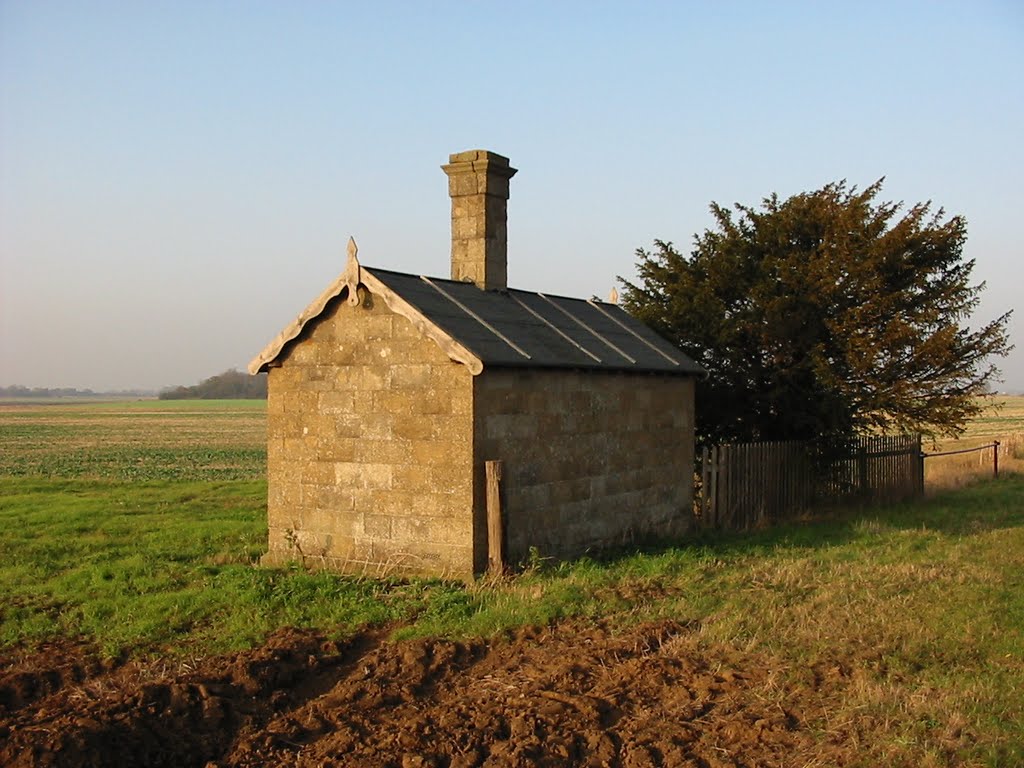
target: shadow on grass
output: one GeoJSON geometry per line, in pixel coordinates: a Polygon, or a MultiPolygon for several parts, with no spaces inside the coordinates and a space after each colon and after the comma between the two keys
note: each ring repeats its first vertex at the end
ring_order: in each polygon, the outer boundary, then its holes
{"type": "MultiPolygon", "coordinates": [[[[829,548],[855,542],[886,531],[926,531],[952,537],[974,535],[994,530],[1024,526],[1024,474],[1007,474],[996,480],[985,479],[964,487],[942,492],[919,500],[867,506],[850,506],[827,509],[816,515],[780,522],[767,528],[744,532],[700,531],[682,540],[650,540],[589,555],[584,560],[612,566],[640,555],[657,556],[681,552],[698,553],[706,557],[733,558],[762,555],[771,551],[829,548]]],[[[551,570],[560,566],[550,565],[540,570],[551,570]]],[[[572,563],[563,563],[561,568],[571,567],[572,563]]]]}

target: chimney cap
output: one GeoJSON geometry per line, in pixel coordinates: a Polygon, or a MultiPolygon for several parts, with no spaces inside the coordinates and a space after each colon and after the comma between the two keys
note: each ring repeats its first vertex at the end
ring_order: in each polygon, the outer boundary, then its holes
{"type": "Polygon", "coordinates": [[[475,149],[449,154],[449,162],[453,164],[458,163],[485,161],[492,163],[498,166],[509,166],[509,158],[492,151],[486,150],[475,149]]]}

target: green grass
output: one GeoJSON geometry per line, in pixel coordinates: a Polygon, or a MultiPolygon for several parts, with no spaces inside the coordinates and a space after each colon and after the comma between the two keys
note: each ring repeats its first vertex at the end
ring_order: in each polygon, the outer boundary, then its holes
{"type": "Polygon", "coordinates": [[[812,685],[816,669],[841,666],[856,684],[830,705],[836,717],[870,714],[878,722],[891,723],[892,759],[934,752],[938,732],[955,722],[971,729],[976,745],[966,757],[992,765],[1012,765],[1024,757],[1024,476],[1011,475],[915,503],[843,513],[831,520],[777,528],[746,536],[722,536],[607,558],[538,567],[511,580],[456,583],[370,579],[255,566],[265,542],[264,487],[261,481],[121,483],[102,479],[7,477],[0,486],[0,592],[0,646],[63,635],[91,637],[109,654],[199,654],[249,646],[282,625],[316,627],[338,637],[367,626],[395,623],[395,636],[486,636],[563,619],[601,618],[623,625],[664,618],[690,623],[709,654],[724,646],[783,660],[796,684],[812,685]]]}
{"type": "Polygon", "coordinates": [[[209,652],[252,645],[281,625],[318,626],[340,635],[364,625],[411,618],[437,593],[457,593],[458,587],[425,581],[414,585],[339,578],[328,574],[254,567],[265,545],[265,485],[260,481],[220,483],[160,482],[126,484],[105,480],[5,478],[0,493],[0,522],[6,533],[0,541],[0,585],[5,596],[0,605],[0,646],[59,635],[92,637],[108,654],[209,652]]]}
{"type": "Polygon", "coordinates": [[[256,566],[265,545],[265,486],[262,467],[263,411],[261,406],[179,402],[45,407],[28,417],[26,408],[0,410],[0,647],[62,635],[90,637],[109,654],[197,654],[250,646],[281,625],[317,627],[337,636],[371,625],[395,624],[395,636],[487,636],[567,618],[599,618],[623,625],[662,617],[690,623],[708,654],[724,646],[781,660],[793,683],[811,685],[818,669],[842,668],[849,682],[842,699],[825,702],[835,718],[871,717],[887,729],[869,757],[878,763],[919,761],[922,766],[950,764],[941,749],[945,731],[963,729],[957,759],[994,766],[1024,764],[1024,476],[1011,474],[913,503],[839,513],[830,519],[739,536],[718,536],[609,557],[548,566],[540,557],[534,569],[511,580],[459,584],[436,581],[386,581],[256,566]]]}

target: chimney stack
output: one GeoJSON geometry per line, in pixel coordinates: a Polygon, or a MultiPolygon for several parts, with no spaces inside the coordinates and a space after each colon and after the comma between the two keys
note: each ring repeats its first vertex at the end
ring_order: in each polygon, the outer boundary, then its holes
{"type": "Polygon", "coordinates": [[[450,155],[449,164],[441,166],[449,180],[449,193],[452,203],[452,219],[451,276],[453,280],[472,282],[484,290],[507,288],[507,202],[509,195],[509,180],[518,170],[510,167],[508,158],[486,150],[471,150],[450,155]]]}

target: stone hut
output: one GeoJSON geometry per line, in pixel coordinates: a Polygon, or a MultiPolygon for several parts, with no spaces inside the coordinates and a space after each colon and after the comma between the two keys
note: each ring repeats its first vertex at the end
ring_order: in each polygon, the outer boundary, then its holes
{"type": "Polygon", "coordinates": [[[486,150],[452,154],[446,171],[452,204],[451,278],[424,277],[361,265],[351,240],[346,268],[249,366],[250,373],[268,372],[268,480],[269,564],[297,560],[323,567],[380,574],[402,572],[468,577],[488,567],[488,538],[485,461],[500,460],[506,555],[511,564],[528,558],[533,547],[541,557],[566,558],[647,535],[678,535],[690,526],[694,440],[694,377],[703,372],[692,360],[612,303],[560,297],[506,287],[506,210],[510,179],[516,172],[506,158],[486,150]]]}

